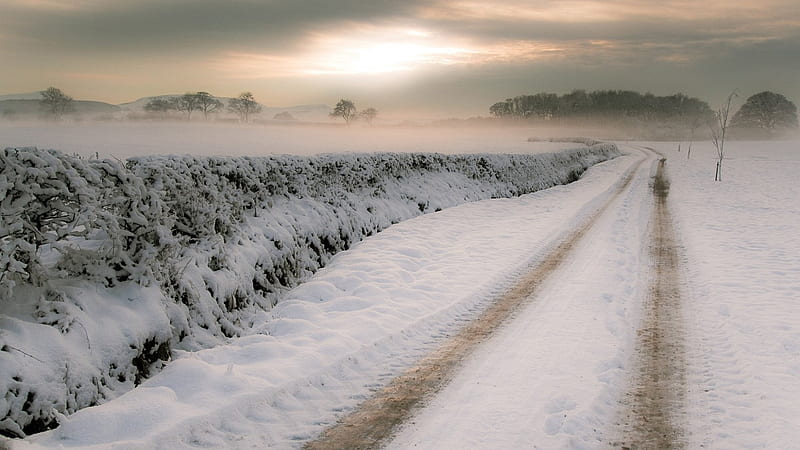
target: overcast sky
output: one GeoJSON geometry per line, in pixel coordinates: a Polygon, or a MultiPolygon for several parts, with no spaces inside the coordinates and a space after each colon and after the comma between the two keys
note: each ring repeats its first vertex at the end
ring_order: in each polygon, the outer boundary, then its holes
{"type": "Polygon", "coordinates": [[[251,90],[260,102],[272,107],[312,103],[334,104],[341,97],[351,98],[360,107],[373,106],[390,115],[409,113],[445,116],[487,115],[490,104],[514,95],[544,91],[562,93],[575,89],[630,89],[662,95],[681,92],[717,103],[735,88],[745,97],[763,90],[775,90],[800,103],[800,0],[751,0],[571,1],[270,0],[0,0],[0,94],[37,91],[53,85],[76,98],[121,103],[144,96],[203,90],[219,96],[232,96],[251,90]]]}

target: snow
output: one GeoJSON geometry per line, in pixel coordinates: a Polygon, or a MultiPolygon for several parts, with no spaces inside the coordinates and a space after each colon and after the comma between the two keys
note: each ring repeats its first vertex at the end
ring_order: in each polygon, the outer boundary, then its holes
{"type": "Polygon", "coordinates": [[[327,266],[294,290],[254,327],[255,333],[211,349],[182,353],[160,373],[116,400],[72,414],[58,429],[27,439],[32,446],[97,447],[120,445],[128,447],[186,448],[193,446],[232,447],[262,446],[297,447],[413,362],[483,308],[569,231],[563,224],[581,222],[610,195],[620,177],[639,157],[627,155],[591,168],[578,182],[515,198],[474,202],[401,222],[337,255],[327,266]]]}
{"type": "Polygon", "coordinates": [[[679,232],[685,248],[686,286],[686,315],[688,319],[689,403],[687,422],[690,433],[689,448],[796,448],[800,438],[800,298],[800,191],[796,176],[800,168],[800,142],[731,141],[727,143],[722,182],[714,182],[715,150],[708,144],[695,145],[690,160],[686,159],[686,144],[680,154],[675,145],[648,143],[668,155],[672,181],[669,206],[674,210],[679,232]]]}
{"type": "MultiPolygon", "coordinates": [[[[174,349],[191,350],[212,347],[247,332],[255,323],[266,320],[270,308],[292,287],[307,279],[334,255],[366,237],[402,220],[474,200],[515,196],[573,180],[590,165],[618,154],[611,144],[550,154],[518,155],[479,154],[361,153],[296,156],[243,157],[151,156],[132,158],[125,164],[112,160],[85,159],[31,148],[5,150],[0,156],[1,235],[0,245],[4,275],[0,280],[0,303],[6,306],[0,344],[0,388],[6,392],[0,400],[0,431],[20,436],[52,427],[58,414],[66,414],[117,397],[158,370],[174,349]],[[130,313],[118,314],[107,307],[112,304],[132,305],[130,313]]],[[[347,301],[339,309],[360,309],[359,301],[347,301]]]]}
{"type": "MultiPolygon", "coordinates": [[[[253,333],[216,348],[179,354],[166,369],[122,397],[65,417],[60,428],[14,443],[20,448],[191,448],[300,447],[476,315],[596,208],[609,199],[620,178],[643,157],[631,149],[630,154],[592,167],[577,182],[510,199],[496,199],[465,204],[396,224],[339,254],[257,323],[253,333]]],[[[728,142],[722,182],[713,182],[714,150],[708,143],[695,143],[690,161],[675,143],[641,143],[667,155],[671,183],[669,205],[676,228],[684,270],[682,287],[687,350],[686,447],[691,448],[795,448],[800,436],[800,302],[800,194],[795,175],[800,167],[799,142],[728,142]]],[[[646,161],[626,192],[612,203],[558,271],[541,287],[536,300],[465,361],[461,373],[403,428],[389,448],[596,448],[608,445],[621,396],[629,379],[642,299],[648,290],[647,235],[652,204],[647,184],[653,167],[646,161]]]]}
{"type": "MultiPolygon", "coordinates": [[[[597,448],[608,445],[606,430],[610,429],[630,364],[642,299],[648,294],[647,272],[640,269],[648,265],[647,243],[648,225],[652,209],[649,185],[651,156],[636,173],[628,190],[610,205],[610,213],[603,214],[563,263],[536,291],[535,300],[465,361],[457,376],[403,427],[387,448],[597,448]]],[[[645,159],[641,153],[632,150],[629,160],[645,159]]]]}

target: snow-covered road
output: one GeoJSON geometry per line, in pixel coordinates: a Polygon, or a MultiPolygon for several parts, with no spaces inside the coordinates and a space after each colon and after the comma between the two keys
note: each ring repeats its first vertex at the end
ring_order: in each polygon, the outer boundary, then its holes
{"type": "Polygon", "coordinates": [[[604,432],[612,428],[617,403],[622,393],[641,311],[641,299],[646,296],[648,284],[648,224],[652,206],[652,196],[649,184],[655,158],[650,152],[649,161],[642,165],[627,188],[597,220],[557,270],[546,279],[528,306],[464,362],[462,370],[429,404],[407,423],[388,448],[528,448],[595,447],[609,442],[604,432]]]}

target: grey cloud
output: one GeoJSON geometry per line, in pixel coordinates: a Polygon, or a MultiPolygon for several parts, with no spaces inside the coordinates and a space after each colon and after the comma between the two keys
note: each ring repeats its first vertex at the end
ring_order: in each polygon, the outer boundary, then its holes
{"type": "Polygon", "coordinates": [[[290,48],[309,31],[319,27],[337,24],[372,22],[408,16],[414,8],[414,1],[399,2],[388,0],[360,1],[353,0],[341,1],[312,0],[296,1],[286,0],[264,1],[248,1],[185,0],[181,1],[149,1],[102,4],[97,7],[67,11],[0,10],[7,18],[0,21],[4,28],[19,36],[25,36],[29,42],[38,42],[45,46],[81,51],[133,51],[146,50],[156,52],[188,46],[210,50],[235,46],[250,48],[290,48]]]}

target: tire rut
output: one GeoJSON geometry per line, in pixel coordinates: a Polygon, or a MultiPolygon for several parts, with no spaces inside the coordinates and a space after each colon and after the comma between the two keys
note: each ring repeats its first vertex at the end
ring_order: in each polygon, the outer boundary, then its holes
{"type": "Polygon", "coordinates": [[[652,261],[653,273],[648,297],[644,305],[643,323],[637,333],[634,375],[627,391],[621,400],[621,412],[617,424],[619,439],[610,444],[615,447],[626,449],[673,449],[685,447],[682,419],[685,410],[686,384],[686,367],[681,308],[679,259],[676,240],[667,203],[669,184],[666,172],[666,160],[661,158],[653,185],[654,205],[651,234],[650,256],[652,261]]]}
{"type": "Polygon", "coordinates": [[[388,385],[361,404],[355,411],[342,418],[334,425],[325,430],[317,439],[306,444],[305,449],[329,449],[336,448],[359,449],[376,448],[391,437],[397,427],[411,417],[414,410],[422,405],[424,400],[439,391],[455,374],[462,361],[487,339],[520,308],[533,301],[539,286],[561,265],[565,258],[613,201],[625,191],[645,159],[642,159],[628,172],[609,199],[547,255],[542,262],[535,266],[504,294],[497,299],[478,317],[467,324],[452,337],[410,369],[392,380],[388,385]]]}

